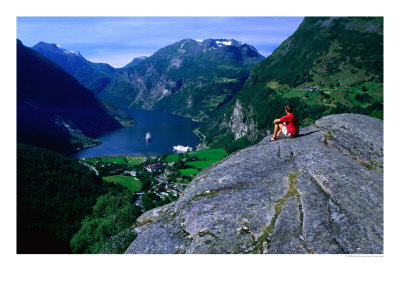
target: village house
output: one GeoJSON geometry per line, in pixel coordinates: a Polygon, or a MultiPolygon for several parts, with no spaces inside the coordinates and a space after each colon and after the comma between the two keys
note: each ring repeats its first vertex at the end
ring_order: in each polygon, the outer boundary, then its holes
{"type": "Polygon", "coordinates": [[[196,147],[196,151],[204,150],[209,149],[211,148],[204,144],[198,144],[196,147]]]}
{"type": "Polygon", "coordinates": [[[314,91],[319,90],[319,86],[315,85],[313,86],[304,86],[303,90],[304,89],[306,91],[314,91]]]}
{"type": "Polygon", "coordinates": [[[123,175],[124,174],[125,175],[129,175],[135,177],[136,177],[136,171],[124,171],[123,175]]]}
{"type": "Polygon", "coordinates": [[[154,164],[148,165],[144,168],[148,171],[154,174],[154,173],[158,173],[166,167],[162,164],[164,163],[156,163],[154,164]]]}

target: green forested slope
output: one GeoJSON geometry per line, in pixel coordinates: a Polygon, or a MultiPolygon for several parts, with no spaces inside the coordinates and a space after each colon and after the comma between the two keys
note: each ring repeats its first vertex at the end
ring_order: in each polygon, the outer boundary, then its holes
{"type": "MultiPolygon", "coordinates": [[[[134,205],[134,196],[129,191],[117,185],[104,183],[95,173],[85,166],[79,163],[77,159],[72,159],[48,150],[18,143],[17,148],[17,253],[71,253],[70,240],[79,230],[79,238],[75,238],[72,248],[75,252],[91,252],[89,248],[99,252],[107,249],[113,252],[124,250],[124,245],[110,245],[113,236],[118,234],[130,227],[140,214],[140,209],[134,205]],[[88,232],[88,223],[90,223],[90,235],[84,235],[82,232],[88,232]],[[118,220],[114,222],[114,216],[118,216],[118,220]]],[[[134,237],[130,231],[123,240],[129,244],[134,237]]]]}
{"type": "Polygon", "coordinates": [[[272,127],[273,120],[284,115],[284,106],[289,103],[293,105],[296,113],[302,125],[308,125],[322,116],[335,113],[351,112],[365,114],[383,119],[383,18],[323,18],[311,17],[305,19],[294,34],[285,41],[266,59],[255,66],[241,91],[235,96],[229,104],[216,111],[214,119],[201,127],[200,131],[207,136],[206,142],[219,147],[238,148],[250,144],[263,137],[272,127]],[[242,107],[245,118],[244,123],[252,121],[256,126],[253,130],[239,140],[233,142],[233,134],[229,125],[232,115],[234,103],[238,100],[242,107]]]}

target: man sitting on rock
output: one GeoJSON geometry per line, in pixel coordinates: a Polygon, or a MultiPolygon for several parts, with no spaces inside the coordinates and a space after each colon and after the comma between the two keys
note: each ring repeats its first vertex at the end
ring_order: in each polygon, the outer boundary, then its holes
{"type": "Polygon", "coordinates": [[[295,137],[299,135],[299,127],[297,117],[292,113],[293,109],[291,105],[290,104],[285,107],[286,115],[283,117],[274,120],[274,132],[273,137],[270,138],[270,142],[278,139],[281,132],[287,137],[295,137]]]}

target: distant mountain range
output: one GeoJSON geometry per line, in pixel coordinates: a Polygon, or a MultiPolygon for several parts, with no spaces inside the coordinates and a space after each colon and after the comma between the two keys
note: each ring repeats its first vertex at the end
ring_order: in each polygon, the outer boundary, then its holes
{"type": "Polygon", "coordinates": [[[133,124],[133,120],[125,113],[107,103],[103,103],[94,97],[93,92],[84,87],[74,78],[53,62],[30,48],[24,46],[21,41],[17,40],[17,142],[30,144],[65,153],[85,147],[94,145],[100,142],[94,139],[108,130],[133,124]]]}
{"type": "Polygon", "coordinates": [[[115,69],[106,64],[92,63],[87,60],[77,51],[63,49],[58,45],[50,43],[40,42],[32,48],[59,65],[102,99],[123,109],[132,108],[157,109],[199,119],[207,119],[207,114],[223,103],[229,101],[241,88],[248,76],[252,67],[263,58],[254,47],[234,40],[221,39],[217,40],[210,39],[202,41],[186,39],[163,48],[150,57],[141,57],[135,58],[123,68],[115,69]]]}
{"type": "Polygon", "coordinates": [[[136,64],[124,67],[99,95],[100,98],[121,108],[132,108],[155,109],[178,114],[200,120],[207,119],[209,113],[225,102],[230,100],[241,88],[248,76],[253,66],[263,58],[254,47],[231,39],[229,40],[224,39],[216,40],[210,39],[202,41],[190,39],[185,39],[161,49],[149,57],[144,59],[136,64]]]}

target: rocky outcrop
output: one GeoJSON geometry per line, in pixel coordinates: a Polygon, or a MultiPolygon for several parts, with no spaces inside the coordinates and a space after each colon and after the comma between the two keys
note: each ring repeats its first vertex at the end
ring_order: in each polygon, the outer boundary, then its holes
{"type": "Polygon", "coordinates": [[[334,147],[345,154],[366,164],[372,166],[383,168],[383,139],[382,135],[383,129],[383,122],[379,119],[368,117],[361,115],[351,115],[350,119],[348,114],[341,114],[343,115],[338,115],[334,118],[322,118],[316,122],[316,126],[324,132],[325,141],[329,146],[334,147]],[[367,131],[365,128],[370,128],[373,130],[367,131]]]}
{"type": "Polygon", "coordinates": [[[259,143],[231,155],[200,173],[189,185],[178,201],[155,211],[150,211],[142,216],[135,228],[138,235],[125,253],[326,253],[330,254],[351,253],[383,253],[383,121],[369,117],[351,114],[327,116],[317,121],[316,125],[301,129],[299,138],[282,138],[270,143],[267,137],[259,143]]]}
{"type": "Polygon", "coordinates": [[[250,136],[254,133],[255,129],[255,125],[253,121],[252,120],[247,118],[240,103],[238,99],[237,99],[234,106],[231,118],[231,120],[228,126],[233,134],[236,141],[237,140],[246,135],[250,136]]]}

